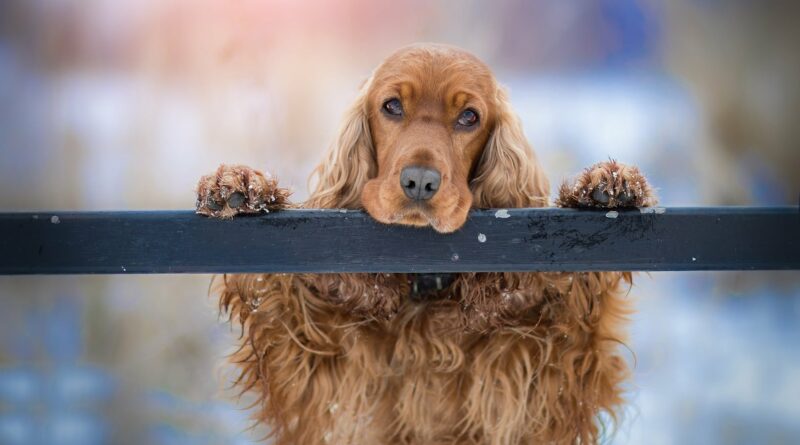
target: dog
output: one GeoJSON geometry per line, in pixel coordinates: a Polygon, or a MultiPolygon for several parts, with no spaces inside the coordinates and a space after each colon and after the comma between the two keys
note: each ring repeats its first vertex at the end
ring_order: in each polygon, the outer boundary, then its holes
{"type": "MultiPolygon", "coordinates": [[[[213,282],[222,312],[243,329],[239,349],[231,358],[240,371],[234,384],[243,392],[257,395],[253,418],[267,424],[275,444],[449,444],[596,443],[623,403],[621,386],[628,375],[627,364],[618,352],[629,307],[623,294],[632,277],[629,272],[503,273],[459,273],[433,287],[414,274],[255,274],[218,276],[213,282]]],[[[460,229],[472,208],[546,207],[549,203],[549,184],[510,105],[507,94],[484,63],[464,50],[444,45],[426,44],[404,47],[387,58],[363,85],[329,152],[314,172],[318,183],[307,201],[297,207],[363,209],[380,223],[430,227],[444,234],[460,229]]],[[[296,206],[275,179],[249,167],[224,165],[198,182],[197,213],[223,218],[296,206]]],[[[560,207],[607,208],[653,206],[656,196],[637,168],[609,160],[588,168],[571,183],[562,183],[556,202],[560,207]]]]}

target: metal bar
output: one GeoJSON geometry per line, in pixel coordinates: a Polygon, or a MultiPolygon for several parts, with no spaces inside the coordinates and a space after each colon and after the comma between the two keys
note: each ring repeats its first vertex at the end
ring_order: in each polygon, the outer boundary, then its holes
{"type": "Polygon", "coordinates": [[[800,210],[795,207],[759,208],[666,208],[612,212],[563,209],[474,210],[464,227],[454,234],[441,235],[432,230],[379,224],[361,211],[327,210],[288,210],[257,216],[220,220],[198,216],[190,211],[0,213],[0,274],[93,274],[265,272],[461,272],[465,271],[734,270],[800,269],[800,210]]]}

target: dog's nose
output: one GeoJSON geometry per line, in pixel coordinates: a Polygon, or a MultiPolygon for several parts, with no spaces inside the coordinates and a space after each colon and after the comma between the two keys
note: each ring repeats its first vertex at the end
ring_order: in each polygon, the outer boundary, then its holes
{"type": "Polygon", "coordinates": [[[411,199],[416,201],[429,200],[435,195],[439,188],[441,181],[441,174],[436,170],[431,168],[415,166],[411,166],[403,169],[400,176],[400,182],[406,196],[411,199]]]}

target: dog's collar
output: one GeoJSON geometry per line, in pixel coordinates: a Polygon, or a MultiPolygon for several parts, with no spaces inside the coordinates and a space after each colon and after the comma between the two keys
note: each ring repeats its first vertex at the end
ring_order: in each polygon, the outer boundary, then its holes
{"type": "Polygon", "coordinates": [[[410,288],[409,293],[409,299],[416,301],[425,301],[438,299],[443,297],[443,290],[447,289],[455,280],[456,274],[452,273],[423,273],[421,274],[408,274],[407,277],[410,288]]]}

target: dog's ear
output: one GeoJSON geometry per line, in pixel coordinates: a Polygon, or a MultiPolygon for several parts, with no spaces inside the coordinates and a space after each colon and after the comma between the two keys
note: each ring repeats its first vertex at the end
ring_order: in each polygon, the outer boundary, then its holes
{"type": "Polygon", "coordinates": [[[365,183],[377,174],[377,164],[369,126],[367,96],[372,81],[372,76],[364,82],[355,101],[347,111],[336,140],[312,174],[312,178],[317,177],[317,184],[304,206],[310,208],[345,208],[356,209],[361,207],[360,198],[365,183]]]}
{"type": "Polygon", "coordinates": [[[498,86],[496,96],[496,116],[493,128],[475,171],[471,184],[474,200],[473,206],[480,208],[498,208],[541,207],[548,206],[549,184],[524,134],[520,120],[512,110],[505,90],[498,86]]]}

